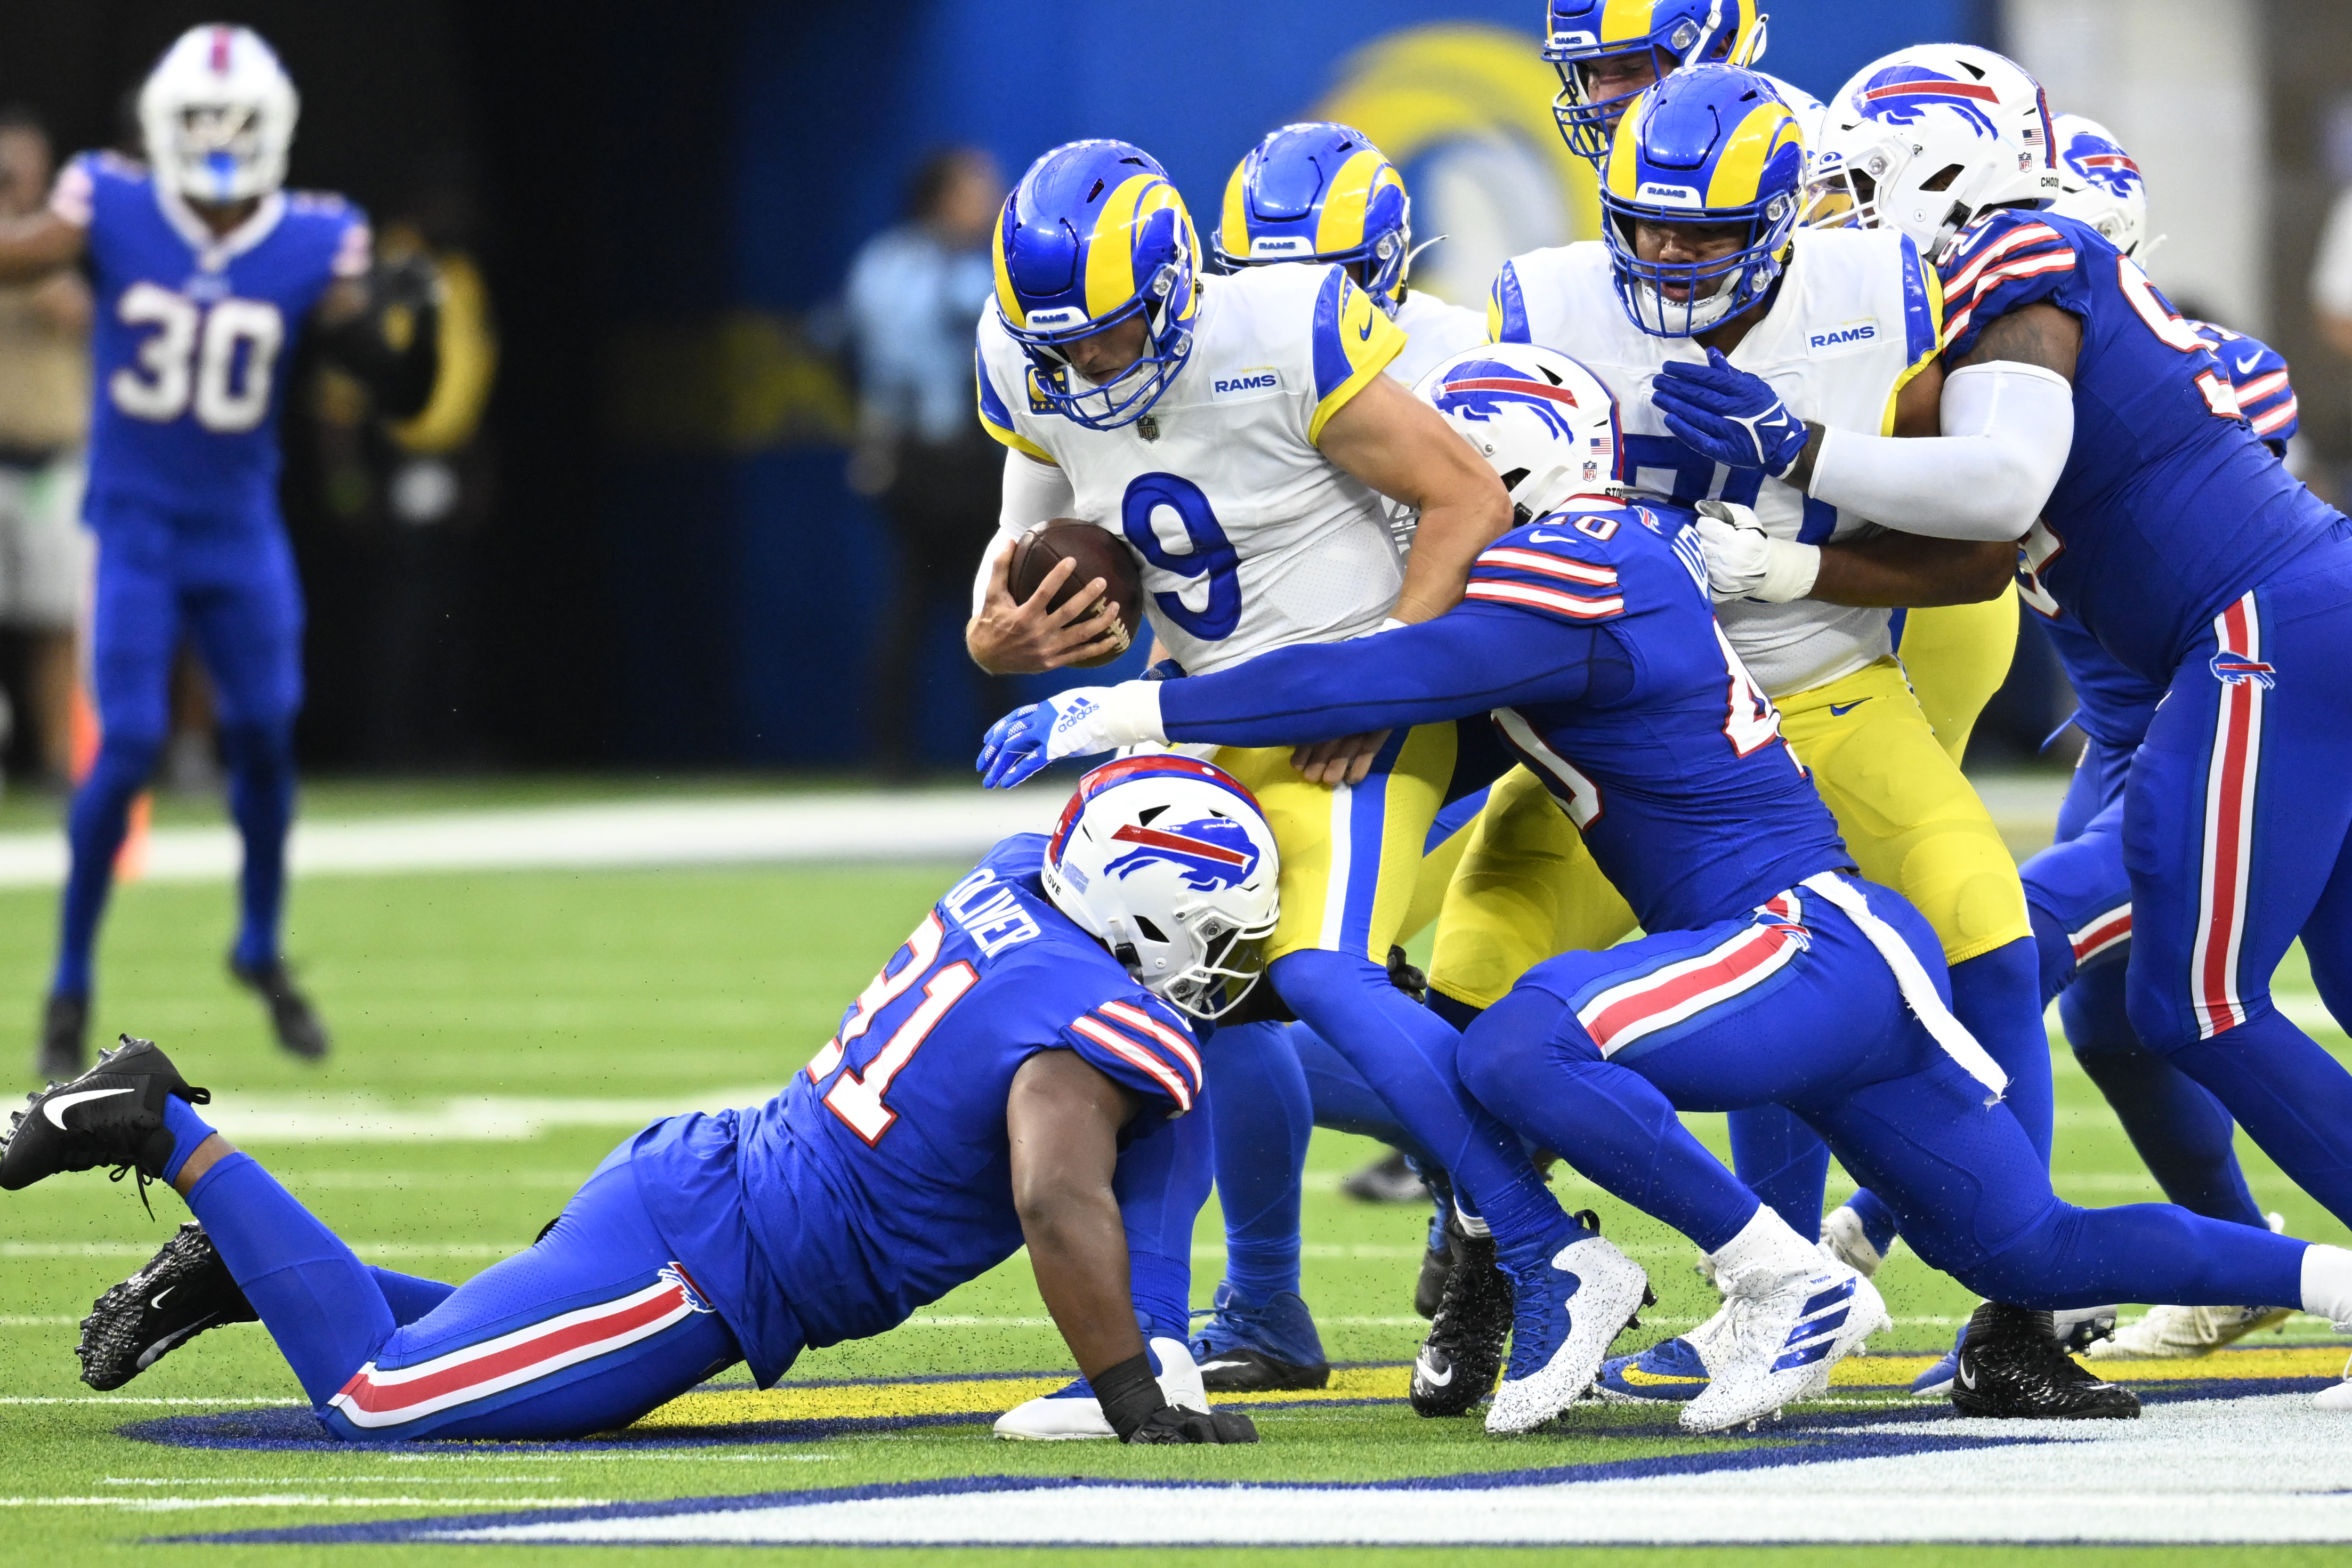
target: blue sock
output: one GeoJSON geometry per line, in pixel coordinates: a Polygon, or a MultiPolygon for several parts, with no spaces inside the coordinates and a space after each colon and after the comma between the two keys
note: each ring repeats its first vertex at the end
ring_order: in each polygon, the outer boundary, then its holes
{"type": "Polygon", "coordinates": [[[1189,1342],[1192,1246],[1195,1224],[1208,1198],[1214,1174],[1213,1131],[1211,1123],[1216,1090],[1208,1090],[1209,1106],[1156,1127],[1124,1151],[1114,1182],[1129,1252],[1132,1299],[1145,1337],[1162,1336],[1189,1342]]]}
{"type": "Polygon", "coordinates": [[[116,858],[126,837],[131,805],[154,771],[163,738],[110,732],[104,737],[91,772],[74,795],[67,822],[72,866],[61,904],[59,951],[51,985],[51,994],[87,996],[91,985],[92,954],[99,924],[110,891],[116,858]]]}
{"type": "Polygon", "coordinates": [[[2281,1014],[2264,1009],[2241,1026],[2179,1048],[2168,1058],[2210,1091],[2284,1173],[2341,1221],[2352,1225],[2352,1073],[2281,1014]]]}
{"type": "Polygon", "coordinates": [[[1272,978],[1292,1008],[1369,1081],[1414,1141],[1446,1168],[1463,1205],[1485,1221],[1506,1258],[1530,1259],[1576,1228],[1534,1170],[1516,1135],[1467,1093],[1456,1060],[1462,1037],[1442,1017],[1393,988],[1383,967],[1356,954],[1313,949],[1286,954],[1274,964],[1272,978]]]}
{"type": "Polygon", "coordinates": [[[341,1241],[247,1155],[236,1152],[219,1161],[198,1180],[185,1200],[315,1405],[325,1405],[394,1331],[394,1314],[372,1273],[341,1241]]]}
{"type": "Polygon", "coordinates": [[[1465,1033],[1485,1009],[1476,1006],[1433,988],[1428,993],[1426,1006],[1444,1019],[1460,1033],[1465,1033]]]}
{"type": "Polygon", "coordinates": [[[291,719],[270,724],[239,724],[223,728],[221,742],[230,778],[229,805],[243,842],[244,858],[240,879],[240,928],[232,957],[237,966],[251,971],[278,962],[285,880],[285,849],[296,797],[291,719]]]}
{"type": "Polygon", "coordinates": [[[1218,1030],[1213,1048],[1206,1053],[1210,1123],[1213,1131],[1215,1185],[1223,1209],[1226,1234],[1225,1281],[1242,1300],[1255,1303],[1299,1289],[1301,1175],[1314,1120],[1307,1083],[1286,1024],[1256,1023],[1218,1030]]]}
{"type": "Polygon", "coordinates": [[[1314,1125],[1372,1138],[1400,1150],[1419,1164],[1433,1166],[1434,1163],[1370,1086],[1349,1061],[1304,1023],[1289,1026],[1289,1037],[1308,1088],[1314,1125]]]}
{"type": "Polygon", "coordinates": [[[174,1094],[165,1096],[164,1126],[173,1138],[173,1151],[161,1171],[161,1179],[167,1184],[175,1180],[188,1160],[215,1131],[202,1118],[188,1101],[174,1094]]]}
{"type": "Polygon", "coordinates": [[[455,1292],[457,1287],[446,1282],[407,1275],[374,1266],[368,1266],[368,1271],[383,1296],[396,1325],[405,1326],[426,1316],[455,1292]]]}
{"type": "Polygon", "coordinates": [[[1780,1105],[1766,1105],[1732,1110],[1727,1118],[1735,1171],[1743,1184],[1766,1205],[1773,1208],[1801,1237],[1818,1239],[1830,1157],[1828,1147],[1811,1128],[1780,1105]]]}
{"type": "Polygon", "coordinates": [[[1856,1190],[1848,1199],[1845,1206],[1851,1208],[1861,1221],[1865,1237],[1873,1247],[1883,1258],[1886,1256],[1899,1232],[1899,1219],[1891,1208],[1873,1192],[1866,1188],[1856,1190]]]}
{"type": "Polygon", "coordinates": [[[2053,1135],[2054,1102],[2048,1038],[2040,991],[2040,959],[2034,940],[2028,936],[1949,968],[1953,1013],[2010,1077],[2004,1098],[2046,1168],[2053,1135]]]}

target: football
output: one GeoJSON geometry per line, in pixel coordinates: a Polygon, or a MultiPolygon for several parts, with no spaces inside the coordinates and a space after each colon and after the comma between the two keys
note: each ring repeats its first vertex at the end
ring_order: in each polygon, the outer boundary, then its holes
{"type": "Polygon", "coordinates": [[[1131,646],[1142,625],[1142,595],[1139,563],[1131,548],[1112,534],[1090,523],[1058,518],[1031,530],[1015,542],[1010,565],[1009,590],[1015,602],[1026,603],[1056,563],[1066,558],[1076,561],[1076,568],[1048,605],[1056,609],[1092,581],[1100,578],[1118,608],[1124,636],[1118,650],[1082,664],[1079,668],[1098,668],[1118,659],[1131,646]]]}

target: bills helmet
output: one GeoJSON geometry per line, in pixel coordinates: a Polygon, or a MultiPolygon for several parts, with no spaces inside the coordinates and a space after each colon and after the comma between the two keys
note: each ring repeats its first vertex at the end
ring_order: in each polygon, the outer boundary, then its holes
{"type": "Polygon", "coordinates": [[[1143,987],[1195,1018],[1213,1020],[1239,1005],[1264,973],[1262,944],[1279,921],[1278,855],[1271,828],[1250,792],[1225,771],[1178,753],[1129,757],[1094,769],[1081,780],[1047,843],[1042,883],[1058,908],[1101,942],[1143,987]]]}
{"type": "Polygon", "coordinates": [[[1533,521],[1579,497],[1610,502],[1622,472],[1622,443],[1615,399],[1608,387],[1582,363],[1557,351],[1523,342],[1480,345],[1445,359],[1425,374],[1413,391],[1433,406],[1480,454],[1498,476],[1513,500],[1515,527],[1533,521]]]}
{"type": "Polygon", "coordinates": [[[138,118],[157,184],[190,201],[226,204],[268,195],[282,186],[299,110],[299,95],[274,52],[257,34],[243,26],[207,24],[184,32],[165,52],[143,83],[138,97],[138,118]]]}
{"type": "Polygon", "coordinates": [[[1677,71],[1643,94],[1620,120],[1601,176],[1603,230],[1621,300],[1637,328],[1657,336],[1685,337],[1707,331],[1764,295],[1784,268],[1801,201],[1806,156],[1799,122],[1765,78],[1741,67],[1704,65],[1677,71]],[[1693,262],[1643,261],[1635,248],[1635,225],[1640,222],[1746,226],[1744,244],[1725,257],[1693,262]]]}
{"type": "Polygon", "coordinates": [[[1182,199],[1159,163],[1130,142],[1089,139],[1056,146],[1034,163],[1004,203],[992,240],[996,305],[1005,329],[1024,348],[1032,363],[1031,389],[1044,403],[1084,427],[1107,430],[1133,423],[1159,399],[1189,358],[1199,300],[1200,247],[1182,199]],[[1078,374],[1066,358],[1066,346],[1139,316],[1147,326],[1144,354],[1124,373],[1098,387],[1078,374]]]}
{"type": "Polygon", "coordinates": [[[2147,206],[2145,182],[2138,165],[2103,125],[2082,115],[2060,114],[2053,120],[2061,189],[2052,210],[2091,226],[2126,256],[2136,255],[2147,236],[2147,206]]]}
{"type": "Polygon", "coordinates": [[[1749,67],[1765,53],[1768,19],[1753,0],[1549,0],[1543,58],[1554,64],[1562,85],[1552,104],[1556,121],[1570,150],[1599,164],[1612,147],[1612,133],[1643,87],[1604,97],[1592,82],[1592,69],[1601,60],[1647,53],[1657,80],[1680,68],[1712,61],[1749,67]]]}
{"type": "Polygon", "coordinates": [[[1813,152],[1806,220],[1808,226],[1883,226],[1899,228],[1931,258],[1980,212],[2000,205],[2047,206],[2061,192],[2052,120],[2040,83],[2015,62],[1974,45],[1937,44],[1902,49],[1863,68],[1833,95],[1822,142],[1813,152]]]}
{"type": "Polygon", "coordinates": [[[1341,265],[1391,315],[1402,301],[1412,251],[1409,197],[1401,174],[1362,132],[1334,122],[1305,122],[1282,127],[1265,136],[1235,167],[1225,190],[1220,227],[1212,237],[1211,255],[1223,271],[1269,262],[1303,261],[1341,265]]]}

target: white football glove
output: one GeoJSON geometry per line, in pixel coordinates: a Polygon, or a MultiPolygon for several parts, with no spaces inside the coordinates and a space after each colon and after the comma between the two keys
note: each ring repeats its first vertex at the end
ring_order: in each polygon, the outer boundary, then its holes
{"type": "Polygon", "coordinates": [[[1106,752],[1128,744],[1164,742],[1159,717],[1160,682],[1132,681],[1115,687],[1076,687],[1009,714],[989,729],[976,766],[988,787],[1012,787],[1054,762],[1106,752]]]}
{"type": "Polygon", "coordinates": [[[1777,539],[1765,532],[1752,508],[1721,500],[1702,500],[1696,506],[1700,517],[1696,526],[1706,562],[1711,596],[1718,604],[1744,598],[1769,603],[1783,603],[1806,597],[1817,581],[1821,555],[1820,547],[1777,539]]]}

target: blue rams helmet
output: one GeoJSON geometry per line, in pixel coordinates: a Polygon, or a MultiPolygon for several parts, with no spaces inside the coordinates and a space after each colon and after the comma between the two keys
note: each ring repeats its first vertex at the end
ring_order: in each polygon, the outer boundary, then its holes
{"type": "Polygon", "coordinates": [[[1282,127],[1265,136],[1236,166],[1225,188],[1221,226],[1212,237],[1211,255],[1223,271],[1268,262],[1304,261],[1342,265],[1391,315],[1402,300],[1412,249],[1409,196],[1400,174],[1368,137],[1352,128],[1331,122],[1301,122],[1282,127]]]}
{"type": "Polygon", "coordinates": [[[996,305],[1004,328],[1029,354],[1033,392],[1056,411],[1088,429],[1114,429],[1137,420],[1159,399],[1189,357],[1199,301],[1200,247],[1182,199],[1159,163],[1129,142],[1087,139],[1058,146],[1035,160],[1008,197],[998,220],[992,247],[996,305]],[[1143,356],[1113,381],[1097,387],[1075,372],[1065,353],[1067,345],[1141,316],[1148,332],[1143,356]]]}
{"type": "Polygon", "coordinates": [[[1711,61],[1750,67],[1765,53],[1768,17],[1758,10],[1757,0],[1548,0],[1547,34],[1542,58],[1554,64],[1563,86],[1552,103],[1555,118],[1570,150],[1598,164],[1609,153],[1612,132],[1641,89],[1605,98],[1595,97],[1588,80],[1588,68],[1601,60],[1647,51],[1659,80],[1675,69],[1711,61]]]}
{"type": "Polygon", "coordinates": [[[1621,300],[1636,326],[1654,335],[1685,338],[1708,330],[1764,295],[1784,268],[1801,205],[1806,158],[1799,123],[1765,78],[1741,68],[1707,65],[1679,70],[1642,95],[1620,121],[1602,174],[1603,230],[1621,300]],[[1703,225],[1746,224],[1743,246],[1719,258],[1685,263],[1643,260],[1636,252],[1634,228],[1639,220],[1703,225]]]}

